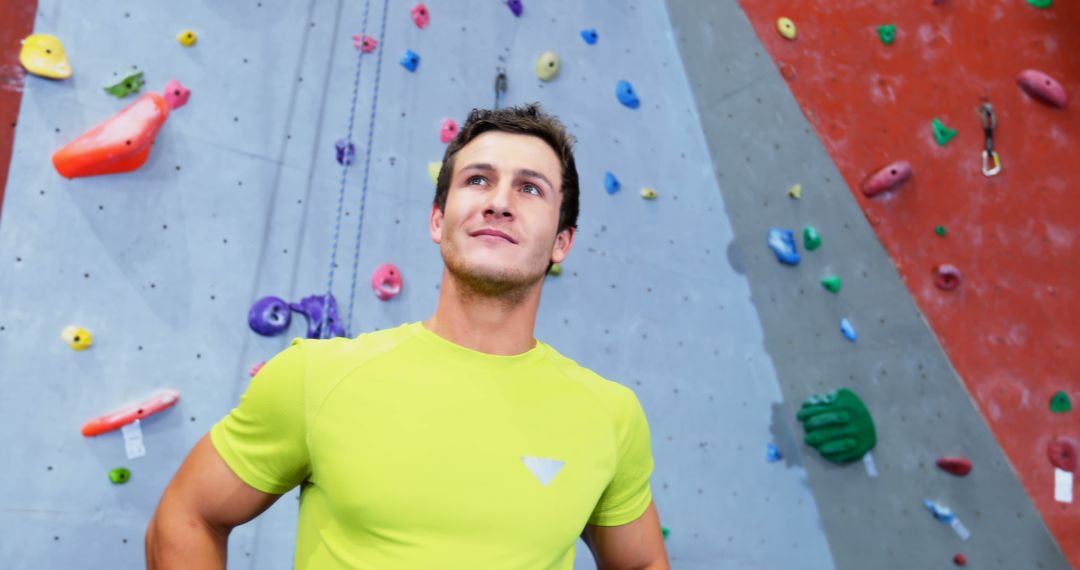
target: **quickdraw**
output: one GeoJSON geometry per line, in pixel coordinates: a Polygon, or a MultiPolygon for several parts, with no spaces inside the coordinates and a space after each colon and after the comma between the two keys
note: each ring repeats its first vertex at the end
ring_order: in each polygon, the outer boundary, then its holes
{"type": "Polygon", "coordinates": [[[985,176],[990,177],[997,175],[1001,171],[1002,167],[1000,156],[994,148],[993,133],[996,126],[996,117],[994,113],[992,105],[988,102],[984,102],[980,107],[978,112],[981,118],[985,137],[985,145],[982,154],[982,171],[985,176]]]}

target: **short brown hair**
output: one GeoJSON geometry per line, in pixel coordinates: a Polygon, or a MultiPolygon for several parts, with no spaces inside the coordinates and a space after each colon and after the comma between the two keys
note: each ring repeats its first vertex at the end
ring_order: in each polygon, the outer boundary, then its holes
{"type": "Polygon", "coordinates": [[[558,227],[557,232],[570,228],[576,229],[579,210],[579,182],[573,152],[574,139],[557,118],[542,111],[537,103],[495,110],[473,109],[459,133],[450,143],[446,149],[437,181],[434,202],[444,213],[449,191],[455,156],[466,145],[481,134],[491,131],[496,131],[534,136],[543,140],[551,147],[560,161],[562,168],[561,190],[562,194],[558,227]]]}

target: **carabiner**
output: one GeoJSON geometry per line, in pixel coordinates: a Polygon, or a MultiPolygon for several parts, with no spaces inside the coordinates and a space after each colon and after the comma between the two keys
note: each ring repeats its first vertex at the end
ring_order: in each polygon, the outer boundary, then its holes
{"type": "Polygon", "coordinates": [[[981,119],[985,137],[984,149],[982,153],[982,171],[985,176],[990,177],[997,175],[1001,170],[1002,166],[1000,156],[994,148],[993,133],[996,126],[996,117],[993,111],[992,105],[988,102],[984,102],[980,107],[978,111],[981,119]]]}
{"type": "Polygon", "coordinates": [[[505,94],[507,90],[507,77],[504,68],[500,67],[497,70],[497,74],[495,82],[495,109],[497,110],[501,108],[505,94]]]}

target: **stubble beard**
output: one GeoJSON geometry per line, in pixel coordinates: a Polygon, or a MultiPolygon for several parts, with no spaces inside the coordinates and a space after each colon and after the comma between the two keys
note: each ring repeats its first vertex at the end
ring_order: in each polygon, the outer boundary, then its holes
{"type": "Polygon", "coordinates": [[[450,244],[441,251],[446,268],[456,283],[460,292],[468,299],[497,301],[508,306],[513,306],[521,303],[530,291],[542,281],[546,271],[542,270],[533,275],[522,271],[494,270],[470,265],[454,245],[450,244]]]}

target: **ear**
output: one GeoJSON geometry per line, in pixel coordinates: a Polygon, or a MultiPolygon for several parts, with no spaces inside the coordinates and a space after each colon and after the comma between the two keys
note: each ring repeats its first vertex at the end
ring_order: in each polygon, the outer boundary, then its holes
{"type": "Polygon", "coordinates": [[[432,241],[437,244],[441,244],[442,236],[442,226],[444,218],[444,213],[439,208],[437,204],[433,203],[429,221],[429,229],[432,241]]]}
{"type": "Polygon", "coordinates": [[[553,247],[551,257],[551,261],[555,263],[560,263],[565,260],[573,244],[575,233],[575,228],[567,228],[557,234],[553,247]]]}

